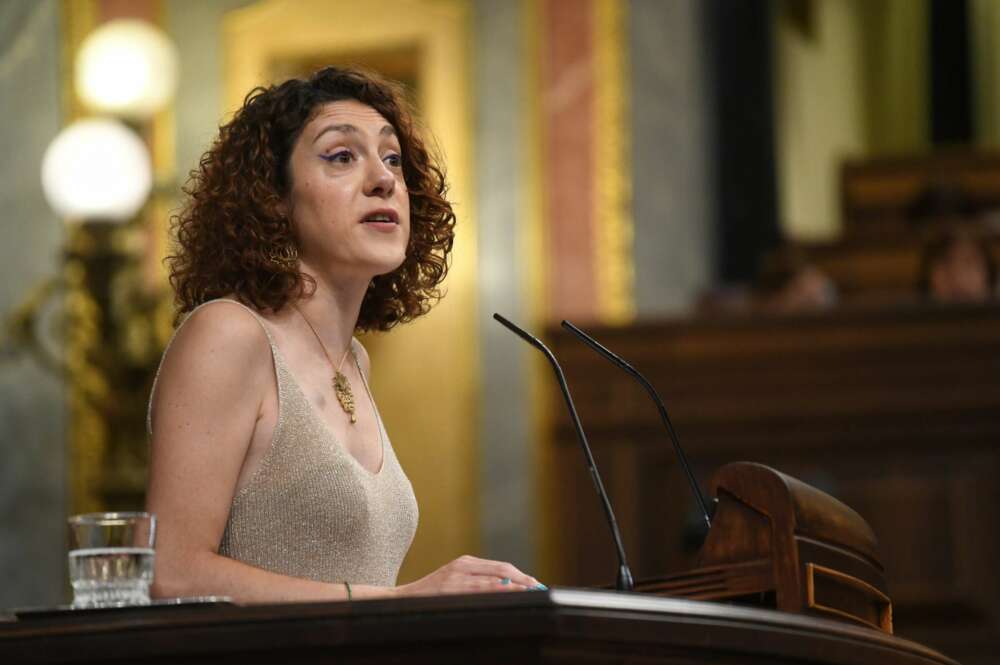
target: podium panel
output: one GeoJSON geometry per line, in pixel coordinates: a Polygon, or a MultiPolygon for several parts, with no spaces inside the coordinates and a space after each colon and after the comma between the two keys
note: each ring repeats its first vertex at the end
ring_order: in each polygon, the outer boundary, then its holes
{"type": "Polygon", "coordinates": [[[326,603],[243,606],[172,606],[71,612],[23,613],[16,620],[0,622],[0,663],[177,663],[181,664],[346,663],[479,663],[492,664],[605,663],[757,665],[958,665],[956,661],[919,644],[872,629],[797,614],[705,602],[653,597],[639,594],[557,588],[548,591],[326,603]]]}

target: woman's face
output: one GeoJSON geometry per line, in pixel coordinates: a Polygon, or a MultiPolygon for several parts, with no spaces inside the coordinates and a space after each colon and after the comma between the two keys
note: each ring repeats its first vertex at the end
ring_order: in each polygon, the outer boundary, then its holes
{"type": "Polygon", "coordinates": [[[409,198],[402,171],[401,148],[393,127],[373,108],[354,100],[325,103],[305,127],[294,145],[290,161],[291,187],[288,209],[296,232],[302,266],[335,281],[367,280],[395,269],[404,261],[410,230],[409,198]]]}
{"type": "Polygon", "coordinates": [[[946,253],[935,264],[931,273],[931,292],[935,299],[952,302],[975,302],[989,300],[993,286],[989,283],[989,269],[987,263],[987,258],[983,256],[981,248],[969,238],[960,236],[952,242],[946,253]]]}

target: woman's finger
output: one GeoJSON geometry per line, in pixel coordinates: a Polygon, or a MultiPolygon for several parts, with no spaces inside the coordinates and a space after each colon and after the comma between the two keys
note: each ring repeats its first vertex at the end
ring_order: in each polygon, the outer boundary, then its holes
{"type": "Polygon", "coordinates": [[[536,579],[522,572],[510,563],[504,562],[480,559],[475,565],[470,565],[469,573],[479,575],[491,576],[501,579],[508,579],[514,582],[531,588],[539,583],[536,579]]]}
{"type": "Polygon", "coordinates": [[[519,592],[528,590],[532,587],[513,581],[509,578],[498,578],[492,575],[470,574],[465,574],[454,577],[444,590],[449,593],[497,592],[515,591],[519,592]]]}
{"type": "Polygon", "coordinates": [[[530,588],[539,584],[538,580],[532,576],[526,574],[510,564],[506,564],[509,568],[509,574],[507,575],[513,582],[530,588]]]}
{"type": "Polygon", "coordinates": [[[498,583],[504,590],[514,590],[519,591],[528,590],[536,588],[535,585],[527,585],[511,580],[511,578],[501,578],[498,583]]]}

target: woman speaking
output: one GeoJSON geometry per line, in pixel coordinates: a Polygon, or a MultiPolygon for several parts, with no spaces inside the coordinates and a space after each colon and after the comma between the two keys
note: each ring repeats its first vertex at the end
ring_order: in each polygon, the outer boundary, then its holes
{"type": "Polygon", "coordinates": [[[396,586],[397,574],[415,533],[418,512],[413,490],[396,457],[368,385],[370,361],[354,332],[390,329],[426,313],[439,296],[453,241],[454,215],[447,199],[445,175],[423,140],[398,87],[371,74],[327,67],[309,78],[253,90],[203,158],[185,189],[186,204],[174,221],[177,245],[168,262],[181,322],[163,358],[150,401],[151,462],[147,504],[160,521],[153,591],[159,597],[226,595],[239,602],[341,599],[528,589],[539,583],[507,563],[463,556],[410,584],[396,586]]]}

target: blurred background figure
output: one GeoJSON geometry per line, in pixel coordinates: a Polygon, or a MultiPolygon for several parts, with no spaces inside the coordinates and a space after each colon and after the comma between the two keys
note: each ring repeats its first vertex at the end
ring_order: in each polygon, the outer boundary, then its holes
{"type": "Polygon", "coordinates": [[[960,185],[943,181],[929,183],[906,208],[906,218],[912,232],[925,239],[920,258],[917,288],[922,298],[938,302],[972,303],[990,300],[996,291],[996,266],[988,240],[986,218],[979,203],[960,185]]]}
{"type": "Polygon", "coordinates": [[[996,263],[987,245],[969,230],[955,230],[940,235],[926,245],[921,260],[919,289],[922,296],[935,302],[968,303],[984,302],[993,299],[996,291],[996,263]]]}
{"type": "Polygon", "coordinates": [[[838,298],[837,288],[829,276],[814,265],[803,265],[785,278],[777,289],[767,293],[762,299],[761,306],[765,311],[782,312],[790,312],[826,309],[837,304],[838,298]]]}

